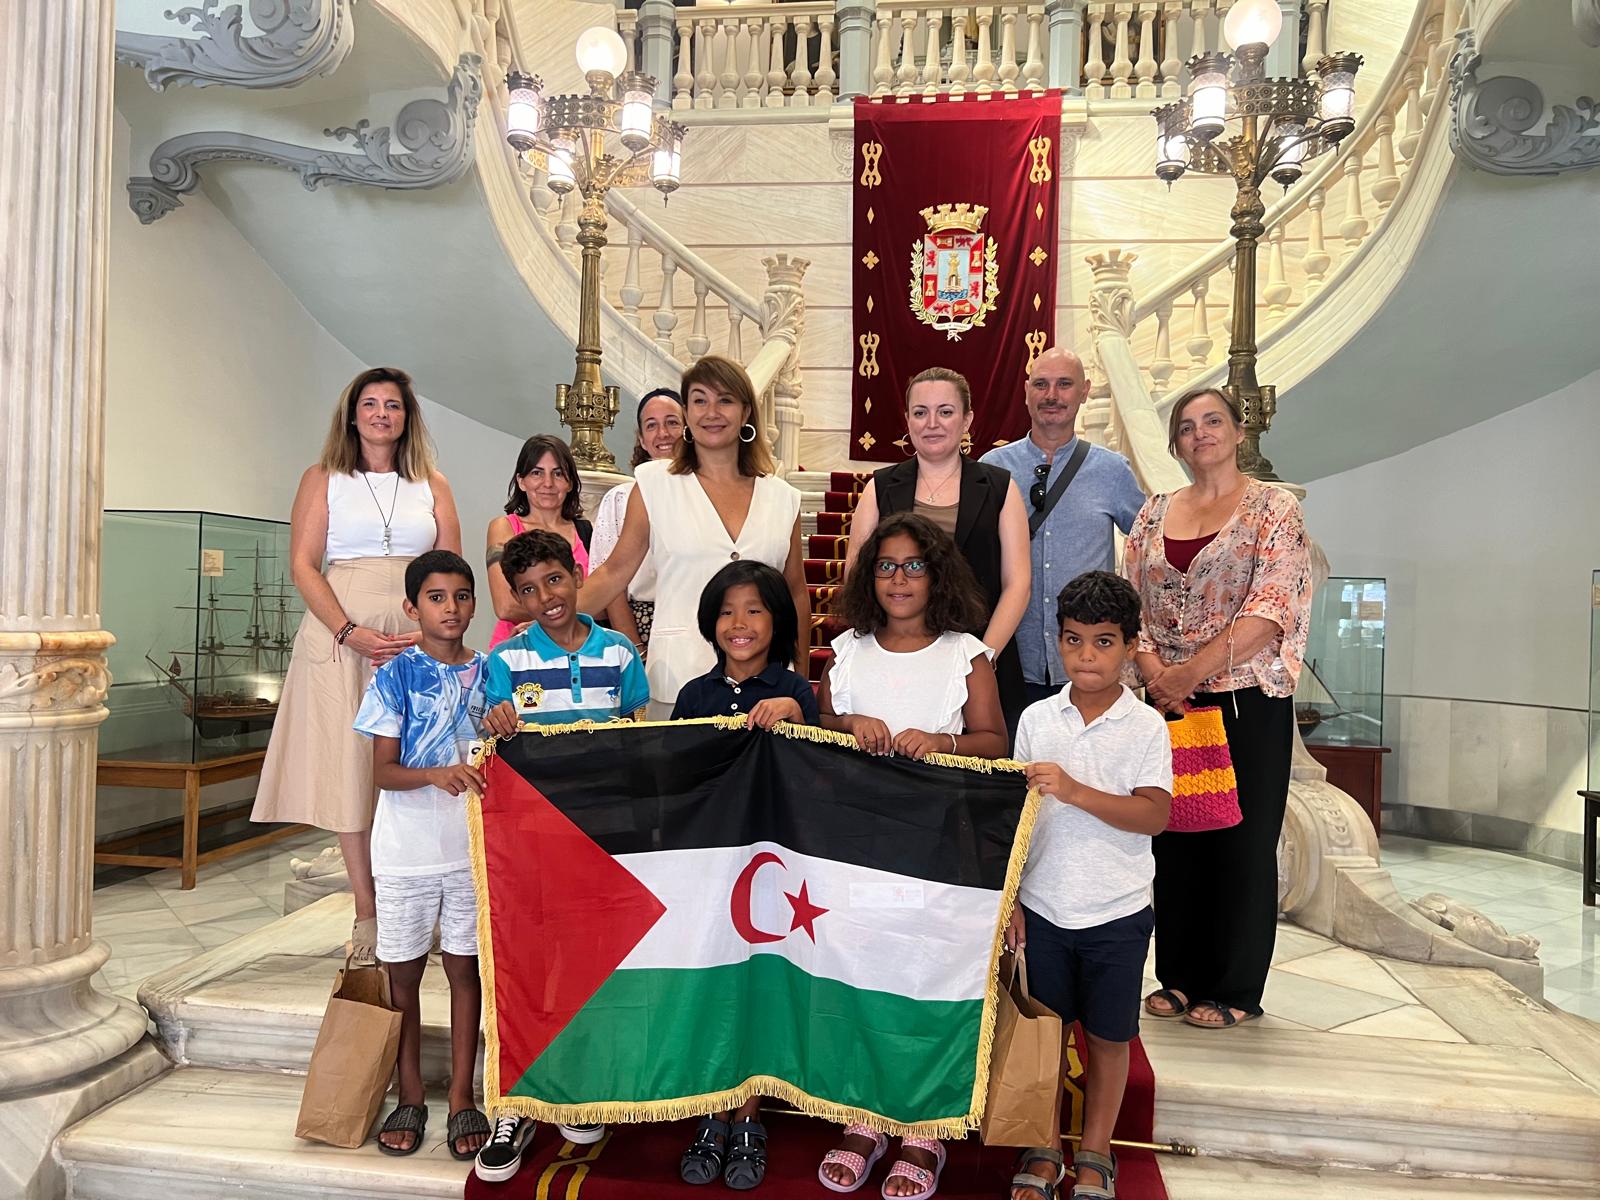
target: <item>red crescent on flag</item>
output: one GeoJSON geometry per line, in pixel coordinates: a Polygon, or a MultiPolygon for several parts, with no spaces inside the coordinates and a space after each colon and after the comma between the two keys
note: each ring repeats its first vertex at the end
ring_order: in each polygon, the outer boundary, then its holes
{"type": "Polygon", "coordinates": [[[761,867],[770,864],[783,865],[782,860],[772,852],[764,851],[755,855],[738,876],[731,893],[730,912],[735,929],[743,939],[752,944],[766,943],[782,940],[787,935],[763,931],[754,926],[750,912],[751,894],[755,875],[761,867]]]}

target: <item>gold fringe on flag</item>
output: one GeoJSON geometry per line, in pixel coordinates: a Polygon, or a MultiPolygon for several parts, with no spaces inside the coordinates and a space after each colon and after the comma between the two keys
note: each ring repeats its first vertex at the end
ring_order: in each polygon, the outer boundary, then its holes
{"type": "MultiPolygon", "coordinates": [[[[500,1085],[498,1020],[481,799],[477,792],[467,794],[469,843],[476,900],[485,1039],[484,1083],[485,1103],[492,1117],[512,1114],[562,1124],[629,1123],[678,1120],[736,1108],[755,1096],[783,1100],[810,1116],[842,1124],[860,1124],[890,1135],[958,1140],[979,1127],[987,1097],[999,990],[999,969],[1003,940],[1016,900],[1041,800],[1038,791],[1030,788],[1020,815],[1007,871],[990,958],[979,1031],[973,1091],[968,1113],[936,1121],[901,1123],[875,1112],[816,1097],[782,1079],[754,1075],[736,1087],[712,1093],[664,1100],[554,1104],[528,1097],[505,1095],[500,1085]]],[[[747,717],[743,714],[665,722],[631,721],[594,722],[589,720],[559,725],[523,724],[521,732],[552,736],[628,728],[709,725],[730,731],[748,728],[747,717]]],[[[852,735],[815,726],[779,722],[771,731],[783,737],[863,752],[852,735]]],[[[940,767],[991,773],[1023,773],[1025,762],[934,753],[921,760],[940,767]]],[[[472,764],[480,769],[493,757],[498,738],[490,737],[472,756],[472,764]]]]}

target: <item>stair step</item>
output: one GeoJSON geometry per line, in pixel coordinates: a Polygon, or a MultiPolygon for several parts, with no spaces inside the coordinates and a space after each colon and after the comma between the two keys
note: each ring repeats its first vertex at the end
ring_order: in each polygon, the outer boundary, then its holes
{"type": "Polygon", "coordinates": [[[841,585],[844,580],[844,564],[842,560],[830,558],[820,559],[808,558],[804,560],[805,579],[809,585],[841,585]]]}
{"type": "Polygon", "coordinates": [[[853,513],[825,512],[816,513],[816,533],[837,535],[848,534],[851,520],[853,513]]]}
{"type": "Polygon", "coordinates": [[[1171,1200],[1346,1200],[1481,1200],[1491,1194],[1499,1200],[1571,1200],[1592,1195],[1592,1190],[1581,1185],[1521,1184],[1497,1181],[1488,1189],[1482,1180],[1420,1177],[1413,1175],[1324,1167],[1283,1165],[1207,1156],[1189,1158],[1163,1155],[1158,1158],[1163,1180],[1171,1200]]]}
{"type": "Polygon", "coordinates": [[[872,477],[872,472],[860,472],[834,471],[829,473],[827,486],[830,491],[848,492],[853,491],[859,493],[872,477]]]}
{"type": "Polygon", "coordinates": [[[1209,1153],[1245,1158],[1407,1172],[1511,1177],[1539,1182],[1600,1184],[1600,1093],[1544,1052],[1521,1045],[1454,1044],[1247,1025],[1225,1034],[1199,1036],[1182,1024],[1145,1021],[1140,1032],[1158,1079],[1154,1140],[1191,1142],[1209,1153]]]}
{"type": "Polygon", "coordinates": [[[418,1153],[402,1157],[381,1154],[374,1139],[357,1151],[302,1141],[293,1136],[303,1085],[301,1077],[267,1072],[191,1067],[169,1072],[69,1129],[56,1144],[74,1200],[211,1200],[224,1195],[246,1196],[253,1200],[300,1200],[337,1196],[342,1200],[387,1200],[394,1197],[436,1197],[460,1200],[471,1163],[454,1161],[444,1143],[447,1119],[442,1091],[430,1097],[427,1137],[418,1153]]]}
{"type": "Polygon", "coordinates": [[[861,494],[860,490],[846,491],[829,490],[825,494],[825,511],[837,513],[845,513],[852,512],[861,494]]]}
{"type": "Polygon", "coordinates": [[[811,558],[844,560],[848,552],[849,540],[848,535],[832,535],[819,533],[808,538],[807,556],[811,558]]]}

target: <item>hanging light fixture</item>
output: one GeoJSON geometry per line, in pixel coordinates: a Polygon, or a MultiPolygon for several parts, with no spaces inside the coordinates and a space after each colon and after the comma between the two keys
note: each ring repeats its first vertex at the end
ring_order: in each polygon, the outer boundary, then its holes
{"type": "Polygon", "coordinates": [[[1258,384],[1256,375],[1255,284],[1257,242],[1265,233],[1261,186],[1269,177],[1286,188],[1302,177],[1305,161],[1334,147],[1353,131],[1355,122],[1355,78],[1362,56],[1346,53],[1328,55],[1317,64],[1317,77],[1267,78],[1264,67],[1269,48],[1281,32],[1282,16],[1276,0],[1235,0],[1223,23],[1223,33],[1234,52],[1205,51],[1190,60],[1188,95],[1153,111],[1157,127],[1156,176],[1170,185],[1188,172],[1233,177],[1238,193],[1230,232],[1236,241],[1234,300],[1227,389],[1244,413],[1245,438],[1239,452],[1241,470],[1261,479],[1275,479],[1271,463],[1260,454],[1260,439],[1269,427],[1276,403],[1275,388],[1258,384]]]}
{"type": "Polygon", "coordinates": [[[582,198],[577,238],[581,251],[579,324],[574,381],[556,388],[557,412],[571,429],[573,457],[582,469],[614,470],[616,461],[604,443],[604,431],[614,423],[619,407],[618,388],[602,385],[599,337],[599,265],[607,228],[605,197],[612,188],[651,185],[665,196],[678,188],[681,178],[681,157],[685,128],[656,110],[657,79],[646,73],[627,70],[628,48],[613,28],[597,25],[580,33],[574,51],[589,90],[586,94],[546,96],[538,78],[515,70],[507,74],[506,142],[531,166],[544,170],[550,190],[563,196],[577,191],[582,198]]]}

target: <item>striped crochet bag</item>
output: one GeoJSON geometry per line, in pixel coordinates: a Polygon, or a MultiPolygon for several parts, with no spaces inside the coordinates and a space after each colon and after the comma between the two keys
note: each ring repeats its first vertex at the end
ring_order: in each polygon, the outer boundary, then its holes
{"type": "Polygon", "coordinates": [[[1230,828],[1242,822],[1236,777],[1225,732],[1221,709],[1217,707],[1187,708],[1181,717],[1167,714],[1167,727],[1172,747],[1174,777],[1169,832],[1199,832],[1230,828]]]}

